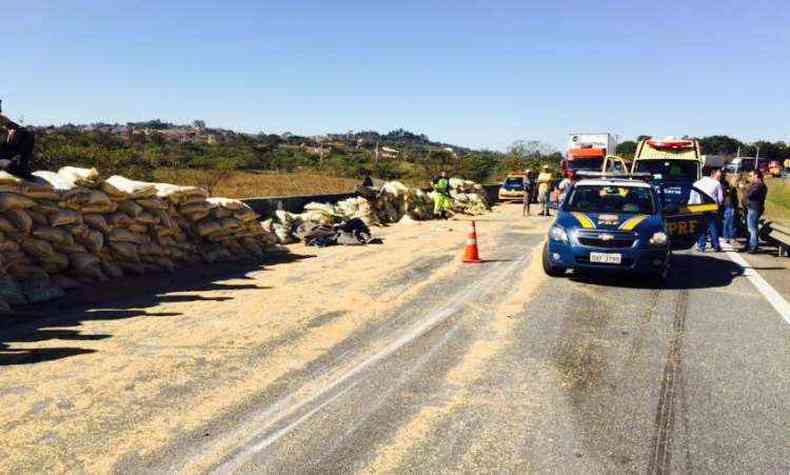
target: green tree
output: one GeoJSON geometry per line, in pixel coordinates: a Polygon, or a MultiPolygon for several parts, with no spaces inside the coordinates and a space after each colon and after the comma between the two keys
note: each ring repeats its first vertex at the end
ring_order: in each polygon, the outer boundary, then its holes
{"type": "Polygon", "coordinates": [[[618,144],[616,148],[616,155],[623,157],[633,157],[636,151],[637,142],[628,140],[618,144]]]}
{"type": "Polygon", "coordinates": [[[477,152],[465,157],[462,161],[459,173],[464,177],[480,183],[484,183],[494,176],[496,172],[500,157],[495,152],[487,151],[477,152]]]}
{"type": "Polygon", "coordinates": [[[745,144],[734,138],[724,135],[715,135],[700,138],[699,141],[703,154],[714,155],[735,156],[739,148],[744,150],[745,144]]]}
{"type": "Polygon", "coordinates": [[[771,142],[763,140],[754,142],[752,145],[755,149],[759,148],[759,156],[762,158],[766,158],[774,160],[782,159],[786,155],[787,149],[785,142],[771,142]]]}
{"type": "Polygon", "coordinates": [[[373,175],[379,178],[386,180],[395,180],[401,178],[402,174],[396,163],[392,161],[386,160],[379,160],[373,164],[373,175]]]}
{"type": "Polygon", "coordinates": [[[554,147],[544,142],[536,140],[520,140],[515,142],[510,146],[509,151],[512,154],[519,156],[524,159],[534,159],[549,156],[558,152],[554,147]]]}
{"type": "Polygon", "coordinates": [[[424,161],[425,168],[430,177],[438,175],[443,171],[450,173],[455,172],[456,158],[455,153],[442,149],[434,149],[429,152],[424,161]]]}

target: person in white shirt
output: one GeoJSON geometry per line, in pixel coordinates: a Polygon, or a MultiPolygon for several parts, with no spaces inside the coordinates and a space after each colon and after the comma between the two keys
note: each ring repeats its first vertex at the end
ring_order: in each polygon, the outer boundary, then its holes
{"type": "Polygon", "coordinates": [[[567,193],[571,188],[577,181],[577,176],[575,170],[569,170],[567,173],[567,177],[562,180],[558,186],[559,195],[558,200],[558,206],[562,204],[567,193]]]}
{"type": "MultiPolygon", "coordinates": [[[[721,169],[711,169],[709,176],[705,176],[693,184],[694,188],[698,189],[714,201],[719,207],[724,203],[724,193],[720,182],[721,176],[721,169]]],[[[709,219],[707,231],[700,236],[697,245],[699,251],[704,253],[707,243],[707,237],[710,236],[712,248],[717,252],[722,252],[719,239],[720,235],[720,226],[718,214],[709,219]]],[[[697,191],[693,190],[688,204],[701,204],[702,200],[697,191]]]]}

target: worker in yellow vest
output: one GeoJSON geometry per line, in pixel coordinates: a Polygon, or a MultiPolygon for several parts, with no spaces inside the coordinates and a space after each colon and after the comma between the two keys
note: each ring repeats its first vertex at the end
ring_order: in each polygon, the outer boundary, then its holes
{"type": "Polygon", "coordinates": [[[450,185],[446,172],[442,171],[440,176],[433,185],[434,192],[434,215],[443,219],[448,219],[452,205],[450,198],[450,185]]]}

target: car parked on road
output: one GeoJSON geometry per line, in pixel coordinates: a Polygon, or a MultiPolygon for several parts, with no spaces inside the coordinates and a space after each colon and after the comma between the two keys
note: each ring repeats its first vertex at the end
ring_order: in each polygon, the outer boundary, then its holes
{"type": "Polygon", "coordinates": [[[524,174],[511,174],[506,177],[499,190],[498,197],[500,201],[512,201],[523,200],[524,196],[524,181],[526,177],[524,174]]]}
{"type": "Polygon", "coordinates": [[[688,249],[705,229],[705,213],[715,212],[717,205],[707,203],[677,207],[662,208],[661,188],[641,180],[628,177],[604,176],[594,179],[583,179],[573,187],[559,207],[556,219],[549,231],[542,258],[545,272],[551,276],[563,276],[566,270],[621,271],[666,278],[669,272],[673,249],[688,249]],[[674,241],[669,236],[677,236],[674,241]]]}

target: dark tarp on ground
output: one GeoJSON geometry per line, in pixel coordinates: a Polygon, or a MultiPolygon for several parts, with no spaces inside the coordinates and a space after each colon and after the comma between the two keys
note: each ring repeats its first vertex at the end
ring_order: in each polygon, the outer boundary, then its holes
{"type": "Polygon", "coordinates": [[[334,225],[307,223],[302,223],[297,231],[297,236],[303,240],[307,246],[311,246],[324,247],[334,245],[361,245],[373,243],[375,241],[372,237],[369,229],[361,219],[356,218],[334,225]]]}

